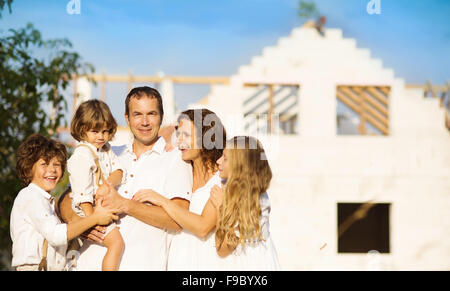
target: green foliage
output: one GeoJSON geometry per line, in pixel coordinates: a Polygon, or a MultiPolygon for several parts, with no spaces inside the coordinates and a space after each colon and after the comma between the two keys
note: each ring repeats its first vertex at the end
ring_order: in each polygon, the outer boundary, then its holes
{"type": "MultiPolygon", "coordinates": [[[[72,45],[68,39],[44,40],[38,30],[31,24],[27,24],[26,27],[17,30],[9,29],[6,35],[0,34],[0,191],[0,250],[11,251],[11,244],[9,230],[10,213],[15,196],[22,187],[15,171],[15,152],[19,144],[29,135],[36,132],[47,136],[55,136],[56,130],[64,121],[64,116],[67,111],[67,104],[61,92],[68,86],[72,74],[82,75],[94,72],[92,65],[82,62],[78,53],[71,51],[72,45]],[[54,108],[52,116],[43,109],[43,105],[54,108]]],[[[6,3],[4,0],[0,0],[0,12],[6,3]]],[[[9,7],[12,0],[6,0],[9,7]]]]}
{"type": "Polygon", "coordinates": [[[0,19],[1,17],[1,12],[3,9],[6,3],[7,7],[8,5],[9,13],[13,12],[11,10],[11,3],[14,1],[12,0],[0,0],[0,19]]]}
{"type": "Polygon", "coordinates": [[[307,19],[320,16],[319,15],[319,12],[317,7],[314,1],[309,2],[301,0],[299,1],[298,10],[298,16],[301,18],[307,18],[307,19]]]}

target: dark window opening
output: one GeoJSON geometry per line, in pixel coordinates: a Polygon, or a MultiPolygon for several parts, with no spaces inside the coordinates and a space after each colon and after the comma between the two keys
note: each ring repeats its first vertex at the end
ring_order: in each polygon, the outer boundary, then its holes
{"type": "Polygon", "coordinates": [[[369,203],[338,203],[338,253],[366,253],[372,250],[375,250],[381,253],[390,253],[390,235],[389,224],[390,204],[386,203],[379,203],[375,204],[369,203]]]}

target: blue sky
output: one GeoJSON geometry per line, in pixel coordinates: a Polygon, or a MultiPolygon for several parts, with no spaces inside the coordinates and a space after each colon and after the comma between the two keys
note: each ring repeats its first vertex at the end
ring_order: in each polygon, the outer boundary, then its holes
{"type": "MultiPolygon", "coordinates": [[[[6,29],[21,27],[31,21],[42,33],[45,38],[68,38],[85,61],[92,63],[98,73],[105,72],[112,74],[142,74],[153,75],[161,70],[167,75],[210,75],[227,76],[236,73],[239,66],[249,63],[252,56],[261,54],[263,47],[274,45],[280,37],[287,36],[293,28],[301,25],[305,21],[297,17],[298,0],[129,0],[81,0],[81,14],[69,15],[66,11],[67,0],[15,0],[12,5],[12,15],[5,9],[0,20],[0,29],[4,34],[6,29]]],[[[373,57],[382,59],[385,67],[393,68],[397,77],[404,78],[407,83],[424,83],[428,80],[441,85],[450,78],[450,0],[381,0],[381,15],[369,15],[366,11],[367,0],[316,0],[319,9],[327,18],[327,27],[342,28],[344,37],[356,38],[358,47],[370,49],[373,57]]],[[[209,89],[204,86],[176,86],[177,101],[182,110],[188,104],[201,98],[209,89]]],[[[108,101],[114,114],[123,114],[123,99],[117,97],[121,102],[108,101]]]]}

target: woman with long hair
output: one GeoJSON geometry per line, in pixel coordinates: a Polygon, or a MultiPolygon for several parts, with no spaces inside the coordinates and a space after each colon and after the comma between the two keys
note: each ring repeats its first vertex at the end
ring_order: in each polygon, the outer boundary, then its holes
{"type": "Polygon", "coordinates": [[[179,233],[173,235],[169,251],[167,270],[201,270],[222,269],[223,261],[215,254],[214,231],[217,219],[217,211],[210,199],[211,190],[213,186],[221,187],[221,179],[218,172],[217,160],[221,157],[226,140],[225,130],[220,120],[214,112],[206,109],[186,110],[180,115],[176,129],[177,139],[177,145],[181,152],[183,160],[191,164],[193,171],[193,187],[189,210],[185,209],[151,189],[139,190],[132,199],[141,202],[149,202],[155,205],[162,206],[169,216],[181,226],[183,230],[179,233]]]}

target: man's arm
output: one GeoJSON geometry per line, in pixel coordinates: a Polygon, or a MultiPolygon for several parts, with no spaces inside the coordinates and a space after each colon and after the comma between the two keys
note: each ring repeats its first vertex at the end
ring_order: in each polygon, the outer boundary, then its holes
{"type": "MultiPolygon", "coordinates": [[[[128,203],[126,210],[126,214],[130,215],[141,221],[145,223],[159,228],[172,230],[179,231],[182,229],[180,225],[175,222],[167,213],[163,208],[159,206],[149,205],[131,200],[129,200],[125,203],[128,203]]],[[[181,207],[189,210],[189,201],[181,198],[173,198],[172,201],[181,207]]]]}
{"type": "MultiPolygon", "coordinates": [[[[109,193],[103,197],[103,205],[121,209],[124,213],[133,217],[145,223],[162,229],[166,229],[180,231],[181,227],[167,214],[163,208],[159,206],[149,205],[124,198],[111,186],[109,193]]],[[[189,209],[189,201],[181,198],[173,198],[172,200],[180,206],[186,209],[189,209]]]]}

